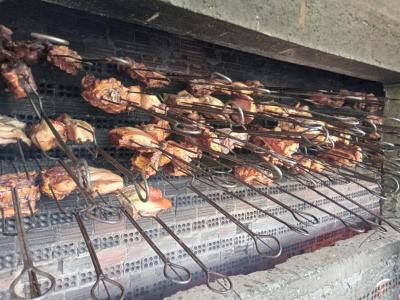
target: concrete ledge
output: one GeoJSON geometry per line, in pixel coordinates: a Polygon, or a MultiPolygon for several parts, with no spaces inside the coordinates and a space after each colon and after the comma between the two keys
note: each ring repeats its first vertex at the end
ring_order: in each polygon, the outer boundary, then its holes
{"type": "Polygon", "coordinates": [[[398,273],[400,266],[400,234],[392,230],[385,234],[378,233],[372,231],[359,235],[347,240],[338,242],[334,246],[324,248],[314,252],[294,257],[270,270],[257,272],[246,275],[232,276],[231,278],[234,285],[234,292],[226,295],[220,295],[209,291],[205,285],[199,286],[186,291],[180,292],[166,299],[308,299],[359,299],[366,295],[368,299],[395,299],[400,292],[398,273]]]}
{"type": "Polygon", "coordinates": [[[390,83],[400,81],[400,57],[397,52],[400,47],[400,3],[396,0],[268,0],[247,1],[237,0],[148,0],[144,1],[134,0],[110,1],[94,0],[90,1],[78,0],[42,0],[49,2],[122,20],[141,24],[229,47],[281,60],[366,79],[390,83]]]}

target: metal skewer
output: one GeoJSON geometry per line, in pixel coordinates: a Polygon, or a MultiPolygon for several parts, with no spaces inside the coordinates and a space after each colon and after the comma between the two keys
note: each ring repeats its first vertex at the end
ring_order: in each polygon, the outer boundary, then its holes
{"type": "Polygon", "coordinates": [[[100,300],[105,298],[102,298],[99,290],[102,284],[106,293],[107,297],[106,299],[124,299],[125,295],[125,290],[123,286],[118,282],[110,278],[106,275],[103,272],[99,261],[93,245],[83,222],[79,213],[80,212],[73,212],[72,214],[74,215],[89,253],[90,257],[96,273],[97,279],[95,283],[92,287],[90,292],[92,299],[100,300]],[[118,294],[112,296],[108,285],[110,285],[117,288],[118,294]]]}
{"type": "MultiPolygon", "coordinates": [[[[121,209],[128,221],[132,224],[145,240],[148,244],[156,253],[163,262],[164,264],[163,273],[166,278],[171,281],[178,284],[186,284],[190,282],[192,278],[192,274],[188,269],[181,265],[176,264],[171,262],[152,240],[136,221],[126,209],[121,206],[121,209]]],[[[130,202],[129,198],[120,190],[116,191],[127,201],[130,202]]]]}
{"type": "Polygon", "coordinates": [[[41,299],[49,292],[54,288],[55,284],[55,278],[50,274],[39,269],[33,265],[32,259],[26,241],[25,232],[22,218],[20,208],[18,195],[17,191],[14,187],[12,190],[13,202],[16,219],[16,223],[17,233],[19,245],[24,267],[20,274],[17,276],[11,284],[9,289],[12,297],[19,300],[26,299],[41,299]],[[29,287],[30,289],[29,296],[21,296],[17,291],[16,286],[21,282],[22,276],[27,272],[29,279],[29,287]],[[50,282],[49,286],[42,292],[41,286],[44,284],[40,284],[38,280],[37,275],[44,278],[50,282]]]}

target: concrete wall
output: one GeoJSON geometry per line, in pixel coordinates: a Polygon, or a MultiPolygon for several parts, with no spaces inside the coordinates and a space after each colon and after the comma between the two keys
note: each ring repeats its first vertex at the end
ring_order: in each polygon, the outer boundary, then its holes
{"type": "Polygon", "coordinates": [[[396,0],[256,0],[249,1],[237,0],[151,0],[144,1],[134,0],[105,1],[97,0],[88,1],[80,0],[43,0],[45,1],[126,21],[138,23],[202,40],[245,51],[281,60],[314,67],[352,76],[391,83],[400,81],[400,58],[397,53],[400,46],[400,2],[396,0]]]}

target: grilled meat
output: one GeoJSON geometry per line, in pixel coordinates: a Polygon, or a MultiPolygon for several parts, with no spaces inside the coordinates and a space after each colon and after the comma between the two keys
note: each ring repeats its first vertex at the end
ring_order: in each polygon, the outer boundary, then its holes
{"type": "Polygon", "coordinates": [[[170,83],[169,79],[161,73],[154,71],[148,69],[145,64],[136,62],[128,57],[122,58],[127,61],[129,65],[122,64],[118,64],[118,70],[125,72],[133,79],[137,80],[147,87],[150,88],[161,88],[169,85],[170,83]]]}
{"type": "Polygon", "coordinates": [[[193,96],[198,97],[207,96],[217,92],[220,94],[224,94],[229,95],[231,94],[230,87],[230,82],[222,79],[194,79],[189,81],[188,90],[193,96]]]}
{"type": "Polygon", "coordinates": [[[15,63],[5,63],[0,66],[1,76],[7,85],[8,89],[15,99],[19,99],[27,97],[27,94],[32,93],[30,92],[36,91],[37,87],[32,75],[31,70],[25,63],[21,62],[15,63]]]}
{"type": "Polygon", "coordinates": [[[379,103],[378,98],[372,93],[352,92],[348,90],[340,90],[339,95],[343,96],[344,97],[356,97],[360,98],[363,100],[358,100],[354,99],[348,100],[353,108],[367,111],[371,113],[376,113],[380,111],[381,111],[383,106],[379,103]]]}
{"type": "Polygon", "coordinates": [[[31,145],[31,142],[24,132],[24,130],[26,126],[26,124],[17,120],[17,119],[2,115],[0,115],[0,145],[8,145],[6,144],[16,143],[19,139],[28,145],[31,145]]]}
{"type": "Polygon", "coordinates": [[[165,120],[154,118],[151,123],[146,124],[141,126],[141,129],[145,132],[152,136],[153,138],[159,142],[161,142],[165,140],[170,134],[169,130],[170,130],[169,122],[165,120]]]}
{"type": "Polygon", "coordinates": [[[67,73],[72,75],[76,75],[81,68],[82,70],[82,62],[81,64],[82,57],[75,51],[63,45],[53,45],[48,49],[47,59],[50,63],[54,65],[67,73]]]}
{"type": "Polygon", "coordinates": [[[342,165],[350,167],[355,167],[357,162],[362,162],[363,157],[362,155],[361,148],[355,145],[346,145],[342,143],[336,143],[334,148],[326,151],[317,152],[317,157],[320,159],[328,162],[335,165],[342,165]]]}
{"type": "Polygon", "coordinates": [[[119,200],[122,206],[135,218],[139,218],[141,216],[137,213],[139,212],[144,215],[151,215],[167,209],[172,208],[172,203],[170,200],[163,197],[161,190],[154,187],[149,187],[149,199],[146,203],[141,201],[134,186],[127,186],[120,191],[126,196],[122,197],[119,193],[118,196],[119,200]]]}
{"type": "Polygon", "coordinates": [[[89,167],[90,178],[91,184],[91,192],[95,197],[98,193],[102,195],[112,193],[118,190],[118,189],[122,189],[124,185],[122,177],[118,175],[107,169],[101,168],[89,167]]]}
{"type": "Polygon", "coordinates": [[[366,120],[367,120],[374,124],[379,126],[383,126],[384,124],[384,118],[381,116],[374,115],[372,114],[368,114],[366,118],[366,120]]]}
{"type": "Polygon", "coordinates": [[[317,107],[326,106],[335,108],[339,108],[343,106],[345,101],[343,97],[339,96],[331,96],[321,93],[314,93],[316,94],[310,96],[310,98],[317,107]]]}
{"type": "MultiPolygon", "coordinates": [[[[42,150],[44,151],[48,151],[56,147],[57,143],[56,138],[50,128],[44,120],[36,124],[32,128],[31,135],[31,139],[32,143],[42,150]]],[[[51,120],[52,124],[63,140],[64,142],[67,140],[66,127],[63,123],[57,120],[51,120]]]]}
{"type": "Polygon", "coordinates": [[[51,187],[57,200],[62,200],[71,193],[77,188],[75,181],[71,178],[65,169],[60,165],[56,165],[42,172],[42,178],[43,180],[41,186],[41,192],[45,195],[51,198],[54,198],[50,188],[51,187]]]}
{"type": "MultiPolygon", "coordinates": [[[[254,114],[258,111],[253,99],[250,96],[242,94],[237,96],[236,97],[233,101],[237,106],[241,108],[244,113],[244,124],[248,124],[253,121],[254,117],[254,114]],[[246,112],[250,113],[252,114],[246,114],[246,112]]],[[[234,113],[231,115],[231,119],[235,122],[239,124],[241,122],[241,118],[239,113],[234,113]]],[[[232,109],[235,109],[234,105],[232,109]]]]}
{"type": "Polygon", "coordinates": [[[267,171],[260,172],[259,170],[250,166],[240,166],[235,168],[234,173],[236,177],[240,179],[249,184],[261,184],[268,185],[272,184],[273,180],[273,175],[271,172],[267,171]]]}
{"type": "Polygon", "coordinates": [[[207,106],[211,109],[213,109],[217,111],[216,113],[203,113],[206,118],[209,119],[222,121],[226,120],[226,119],[222,113],[221,115],[221,111],[224,107],[224,103],[220,100],[217,98],[207,95],[208,96],[203,96],[198,99],[200,104],[203,104],[206,108],[207,106]]]}
{"type": "Polygon", "coordinates": [[[146,179],[156,174],[159,169],[171,162],[171,158],[165,155],[160,151],[156,151],[154,152],[140,153],[132,157],[131,161],[132,169],[141,171],[144,175],[146,179]]]}
{"type": "Polygon", "coordinates": [[[39,187],[35,183],[37,175],[35,171],[29,172],[30,179],[23,173],[15,174],[17,173],[11,173],[0,176],[0,207],[3,211],[4,217],[8,218],[13,217],[15,213],[13,205],[12,196],[12,188],[16,188],[18,195],[22,215],[30,215],[31,212],[29,208],[29,203],[34,213],[37,209],[37,203],[40,198],[39,187]]]}
{"type": "Polygon", "coordinates": [[[139,106],[144,109],[147,110],[160,114],[166,114],[166,105],[161,103],[161,102],[158,97],[154,95],[142,94],[140,99],[140,103],[139,106]]]}
{"type": "Polygon", "coordinates": [[[72,119],[72,117],[67,114],[63,114],[57,119],[66,125],[66,131],[68,140],[78,143],[93,142],[94,140],[94,135],[95,129],[88,123],[84,121],[76,119],[72,119]]]}
{"type": "Polygon", "coordinates": [[[238,132],[234,132],[232,129],[228,128],[223,128],[221,129],[217,129],[217,132],[223,132],[224,134],[219,135],[219,139],[218,141],[221,146],[221,151],[223,154],[227,154],[235,148],[239,149],[244,147],[246,145],[244,144],[248,139],[248,134],[244,132],[242,133],[238,132]],[[229,134],[228,138],[225,134],[229,134]]]}
{"type": "MultiPolygon", "coordinates": [[[[264,147],[271,150],[277,154],[290,158],[293,154],[297,152],[299,148],[299,143],[293,140],[284,139],[265,136],[253,136],[252,136],[249,141],[261,147],[264,147]]],[[[264,159],[274,164],[279,165],[283,163],[278,159],[270,155],[263,155],[264,159]]],[[[257,129],[264,132],[269,130],[260,126],[256,126],[257,129]]]]}
{"type": "MultiPolygon", "coordinates": [[[[316,172],[320,172],[324,170],[324,166],[319,161],[311,159],[301,154],[295,154],[291,157],[294,159],[303,167],[308,170],[311,170],[316,172]]],[[[295,171],[297,172],[302,173],[304,172],[304,169],[296,166],[294,167],[295,171]]],[[[289,166],[289,168],[293,168],[292,166],[289,166]]]]}
{"type": "Polygon", "coordinates": [[[185,137],[185,139],[189,144],[194,145],[200,145],[207,148],[211,150],[219,153],[223,152],[223,146],[221,146],[220,138],[216,133],[211,131],[207,128],[205,128],[202,134],[198,135],[194,135],[185,137]]]}
{"type": "Polygon", "coordinates": [[[175,95],[168,95],[165,100],[166,100],[166,104],[169,105],[169,110],[175,114],[182,114],[180,113],[189,114],[193,112],[193,110],[192,105],[200,102],[198,98],[195,97],[187,91],[185,90],[184,90],[179,92],[175,95]],[[177,106],[185,106],[188,108],[175,107],[177,106]]]}
{"type": "Polygon", "coordinates": [[[186,163],[190,163],[193,160],[201,157],[202,153],[197,147],[188,143],[184,142],[167,141],[165,147],[165,151],[173,156],[165,155],[172,160],[172,167],[169,171],[172,176],[186,176],[187,174],[181,170],[187,170],[188,168],[186,163]]]}
{"type": "Polygon", "coordinates": [[[119,147],[134,150],[141,152],[153,152],[159,144],[157,140],[153,136],[142,130],[137,128],[131,127],[122,127],[113,129],[109,133],[109,139],[112,144],[119,147]]]}

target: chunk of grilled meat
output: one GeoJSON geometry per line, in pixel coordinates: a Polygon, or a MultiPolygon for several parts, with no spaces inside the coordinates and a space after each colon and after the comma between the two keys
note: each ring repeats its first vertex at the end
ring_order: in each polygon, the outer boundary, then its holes
{"type": "Polygon", "coordinates": [[[190,93],[196,97],[200,97],[210,95],[217,92],[220,94],[230,95],[231,94],[230,87],[230,82],[222,79],[193,79],[189,81],[188,89],[189,93],[190,93]]]}
{"type": "MultiPolygon", "coordinates": [[[[205,128],[202,133],[203,134],[187,136],[186,135],[185,139],[189,144],[194,145],[200,145],[211,150],[215,152],[221,153],[223,152],[223,146],[222,146],[220,141],[223,137],[220,137],[214,132],[207,128],[205,128]]],[[[218,154],[214,153],[213,155],[217,155],[218,154]]]]}
{"type": "Polygon", "coordinates": [[[141,152],[151,152],[155,151],[155,148],[158,147],[159,143],[156,138],[144,131],[138,128],[132,127],[122,127],[113,129],[109,133],[109,139],[112,144],[119,147],[134,150],[141,152]]]}
{"type": "Polygon", "coordinates": [[[75,181],[71,178],[65,169],[60,165],[56,165],[42,172],[42,177],[41,192],[45,195],[51,198],[55,198],[55,200],[62,200],[71,193],[77,188],[75,181]],[[51,191],[52,188],[54,196],[51,191]]]}
{"type": "Polygon", "coordinates": [[[124,188],[120,191],[125,195],[125,197],[121,196],[118,192],[118,198],[122,206],[135,218],[139,218],[140,216],[138,212],[143,215],[151,215],[167,209],[172,208],[172,202],[168,199],[164,198],[160,189],[153,187],[149,187],[149,198],[147,202],[142,202],[139,197],[135,188],[133,185],[124,188]]]}
{"type": "Polygon", "coordinates": [[[27,145],[31,145],[31,141],[26,135],[24,131],[26,124],[14,118],[8,117],[9,116],[0,115],[0,145],[5,145],[15,143],[20,140],[27,144],[27,145]]]}
{"type": "Polygon", "coordinates": [[[2,64],[0,68],[1,72],[1,76],[6,84],[10,93],[14,96],[15,99],[19,99],[27,97],[27,94],[32,93],[30,92],[36,91],[37,87],[32,75],[31,70],[25,63],[21,62],[15,63],[6,63],[2,64]]]}
{"type": "MultiPolygon", "coordinates": [[[[42,193],[43,193],[49,197],[54,198],[50,188],[52,188],[57,200],[62,200],[77,188],[75,181],[71,178],[65,169],[62,166],[58,165],[47,170],[42,173],[43,181],[41,188],[42,193]]],[[[99,193],[102,195],[108,194],[114,192],[119,189],[123,188],[123,178],[107,169],[88,166],[91,189],[90,191],[95,198],[99,193]]]]}
{"type": "Polygon", "coordinates": [[[30,180],[25,173],[13,173],[5,174],[0,176],[0,207],[3,211],[5,218],[9,218],[14,217],[15,214],[12,197],[12,188],[16,188],[18,195],[21,210],[21,214],[24,216],[32,214],[29,208],[29,204],[31,207],[33,212],[36,212],[37,208],[37,202],[39,201],[40,197],[39,187],[35,183],[37,175],[35,171],[29,172],[30,180]]]}
{"type": "Polygon", "coordinates": [[[138,105],[142,108],[156,113],[165,115],[167,113],[166,109],[166,105],[162,103],[161,102],[158,97],[154,95],[142,94],[140,100],[140,104],[138,105]]]}
{"type": "Polygon", "coordinates": [[[369,121],[374,124],[380,126],[384,125],[384,117],[371,114],[368,114],[366,118],[367,121],[369,121]]]}
{"type": "Polygon", "coordinates": [[[53,45],[49,47],[47,55],[47,61],[69,74],[76,75],[81,68],[82,70],[82,62],[81,64],[82,57],[75,51],[63,45],[53,45]]]}
{"type": "Polygon", "coordinates": [[[324,151],[320,151],[316,154],[319,159],[326,161],[330,163],[338,166],[342,165],[350,167],[355,167],[358,162],[362,162],[363,158],[362,152],[360,147],[355,145],[348,145],[341,143],[336,143],[334,148],[329,150],[324,151]]]}
{"type": "MultiPolygon", "coordinates": [[[[235,97],[233,101],[237,106],[241,108],[244,114],[244,124],[248,124],[252,122],[253,121],[255,116],[253,115],[257,112],[257,108],[255,104],[253,99],[250,96],[242,94],[235,97]],[[246,114],[246,113],[250,113],[251,114],[246,114]]],[[[233,113],[230,118],[235,122],[239,125],[242,121],[239,113],[233,113]]],[[[235,106],[231,107],[235,110],[235,106]]]]}
{"type": "MultiPolygon", "coordinates": [[[[56,138],[50,128],[44,120],[43,120],[36,124],[32,128],[31,135],[31,139],[32,143],[42,150],[44,151],[48,151],[56,147],[57,147],[57,143],[56,138]]],[[[51,120],[52,124],[64,142],[67,140],[66,128],[65,124],[57,120],[51,120]]]]}
{"type": "Polygon", "coordinates": [[[134,86],[127,88],[122,85],[122,83],[114,78],[105,79],[101,80],[96,78],[93,75],[89,74],[82,78],[82,84],[83,88],[82,97],[92,105],[112,114],[120,113],[132,109],[128,104],[131,102],[139,106],[141,99],[141,94],[135,93],[141,89],[134,86]]]}
{"type": "MultiPolygon", "coordinates": [[[[297,152],[299,148],[299,143],[294,140],[290,140],[286,139],[270,137],[266,136],[260,136],[254,135],[250,138],[250,142],[251,142],[261,147],[264,147],[271,150],[275,153],[282,156],[290,158],[293,154],[297,152]]],[[[265,160],[277,165],[281,165],[282,161],[270,154],[267,154],[262,156],[265,160]]],[[[270,131],[270,130],[261,126],[256,126],[254,127],[263,132],[270,131]]]]}
{"type": "Polygon", "coordinates": [[[354,92],[347,90],[340,90],[339,95],[346,97],[356,97],[361,99],[362,100],[352,99],[348,99],[349,103],[353,108],[362,110],[367,111],[371,113],[376,113],[382,110],[383,109],[383,105],[379,102],[377,97],[372,93],[354,92]]]}
{"type": "Polygon", "coordinates": [[[107,169],[101,168],[89,167],[90,178],[91,184],[91,191],[94,197],[99,193],[99,194],[103,195],[115,192],[119,189],[122,189],[124,185],[122,177],[118,175],[107,169]]]}
{"type": "Polygon", "coordinates": [[[7,27],[3,25],[0,25],[0,63],[6,60],[8,60],[12,58],[12,52],[11,52],[7,49],[8,47],[12,42],[12,34],[13,34],[12,30],[7,27]]]}
{"type": "Polygon", "coordinates": [[[193,112],[193,104],[200,103],[199,99],[195,97],[187,91],[186,90],[182,90],[175,95],[169,94],[165,99],[166,103],[169,107],[169,111],[173,112],[175,114],[179,114],[183,113],[185,114],[189,114],[193,112]],[[181,106],[182,107],[177,107],[177,106],[181,106]]]}
{"type": "Polygon", "coordinates": [[[158,72],[151,70],[143,63],[136,63],[133,59],[126,57],[121,58],[125,60],[129,63],[129,65],[121,64],[117,64],[119,70],[125,72],[133,79],[137,80],[147,87],[150,88],[159,88],[164,87],[169,85],[170,83],[169,79],[164,75],[158,72]]]}
{"type": "Polygon", "coordinates": [[[312,95],[311,94],[310,98],[316,106],[320,107],[322,106],[326,106],[335,108],[339,108],[343,106],[345,102],[344,97],[340,96],[334,96],[328,95],[321,93],[316,93],[312,95]]]}
{"type": "Polygon", "coordinates": [[[228,128],[223,128],[221,129],[217,129],[217,132],[222,132],[225,134],[220,134],[219,137],[218,141],[221,146],[221,151],[223,154],[227,154],[235,148],[239,149],[244,147],[248,139],[248,134],[245,132],[234,132],[232,129],[228,128]],[[230,136],[226,136],[226,134],[228,135],[230,136]]]}
{"type": "Polygon", "coordinates": [[[234,174],[236,177],[240,179],[249,184],[261,184],[268,185],[272,184],[273,180],[273,176],[272,172],[268,171],[265,171],[261,172],[255,168],[250,166],[237,166],[239,167],[235,167],[234,174]]]}
{"type": "Polygon", "coordinates": [[[66,127],[66,131],[68,140],[78,143],[93,142],[94,138],[95,129],[88,123],[84,121],[73,118],[67,114],[63,114],[57,119],[64,123],[66,127]]]}
{"type": "MultiPolygon", "coordinates": [[[[308,170],[311,170],[316,172],[320,172],[324,170],[324,167],[321,162],[309,158],[301,154],[297,153],[292,156],[292,158],[296,160],[301,166],[308,170]]],[[[290,168],[294,168],[295,171],[301,173],[305,172],[306,171],[302,168],[298,166],[287,166],[290,168]]]]}
{"type": "Polygon", "coordinates": [[[165,151],[173,156],[165,155],[172,160],[172,167],[168,172],[173,176],[186,176],[187,174],[183,171],[188,169],[187,163],[189,163],[193,160],[201,157],[202,153],[199,148],[189,143],[183,142],[167,141],[165,147],[165,151]]]}
{"type": "Polygon", "coordinates": [[[203,104],[203,108],[208,106],[209,109],[217,111],[214,113],[209,113],[203,112],[203,115],[208,119],[216,120],[218,121],[222,121],[226,120],[225,116],[222,114],[222,110],[224,107],[224,103],[220,100],[219,99],[209,95],[205,96],[203,96],[198,99],[200,104],[203,104]]]}
{"type": "Polygon", "coordinates": [[[141,126],[141,129],[145,132],[152,136],[153,138],[159,142],[161,142],[165,140],[170,134],[169,130],[171,129],[169,125],[169,122],[165,120],[157,118],[153,118],[153,120],[149,123],[141,126]]]}
{"type": "Polygon", "coordinates": [[[146,179],[156,174],[159,169],[171,162],[171,158],[165,155],[160,151],[154,151],[156,152],[139,153],[131,158],[132,169],[141,171],[146,179]]]}

